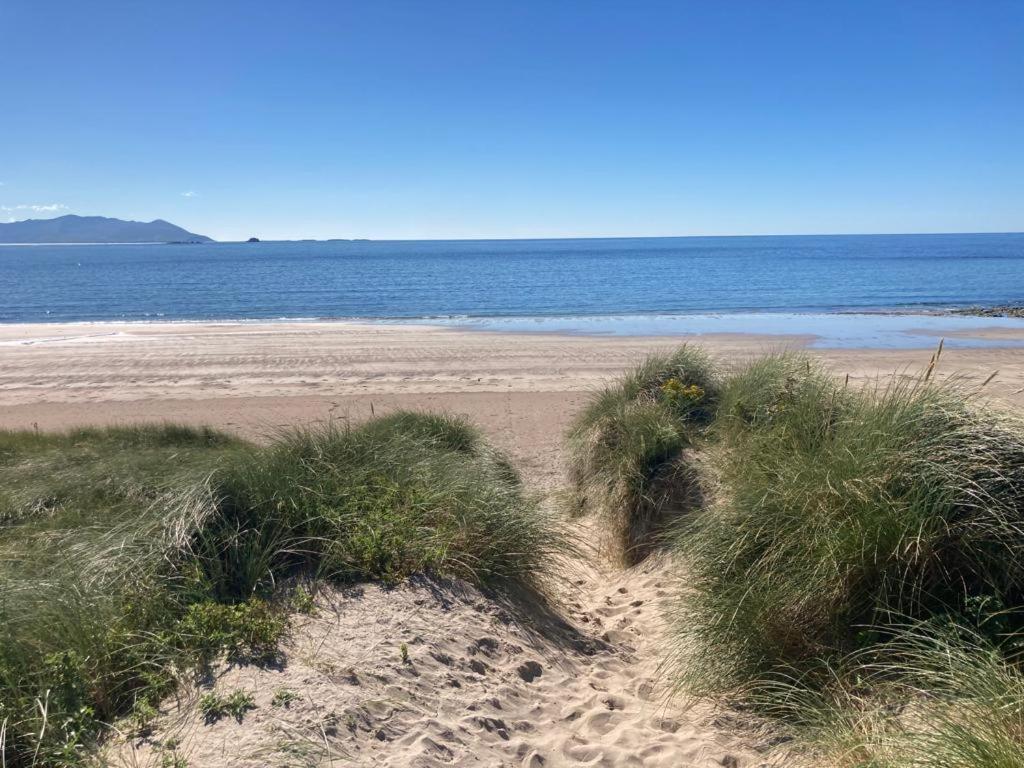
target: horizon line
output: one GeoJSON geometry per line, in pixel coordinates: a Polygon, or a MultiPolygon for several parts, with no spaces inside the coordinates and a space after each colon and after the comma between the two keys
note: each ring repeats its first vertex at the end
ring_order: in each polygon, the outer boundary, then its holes
{"type": "MultiPolygon", "coordinates": [[[[954,235],[1024,235],[1023,230],[934,231],[914,232],[897,231],[889,232],[803,232],[712,234],[648,235],[572,235],[505,237],[501,236],[435,237],[369,237],[357,236],[349,237],[305,238],[300,237],[259,239],[259,242],[322,242],[339,241],[402,242],[480,242],[513,241],[574,240],[608,240],[718,238],[763,237],[860,237],[883,236],[931,236],[954,235]]],[[[246,243],[246,240],[214,239],[219,243],[246,243]]]]}

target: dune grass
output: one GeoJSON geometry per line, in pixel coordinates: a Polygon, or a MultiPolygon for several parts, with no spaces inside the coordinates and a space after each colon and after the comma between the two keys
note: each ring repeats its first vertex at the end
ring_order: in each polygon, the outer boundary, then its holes
{"type": "Polygon", "coordinates": [[[845,385],[840,386],[834,376],[806,353],[789,351],[765,354],[748,362],[723,380],[713,420],[713,430],[719,443],[740,439],[749,433],[782,423],[791,434],[812,434],[826,424],[841,406],[848,389],[845,385]]]}
{"type": "Polygon", "coordinates": [[[683,452],[697,442],[713,415],[720,388],[720,374],[710,357],[698,347],[684,346],[672,353],[649,357],[620,380],[596,393],[569,429],[568,446],[570,476],[577,511],[597,513],[608,528],[610,549],[626,564],[637,563],[647,555],[662,530],[666,515],[692,506],[697,487],[695,473],[683,452]]]}
{"type": "Polygon", "coordinates": [[[160,584],[177,506],[191,488],[243,447],[237,440],[212,431],[170,426],[78,430],[60,435],[10,432],[0,433],[0,704],[0,720],[5,734],[0,750],[6,765],[71,764],[81,759],[101,723],[132,707],[137,692],[149,690],[158,696],[167,690],[180,643],[164,642],[159,634],[186,610],[176,587],[160,584]]]}
{"type": "Polygon", "coordinates": [[[672,608],[674,674],[684,689],[751,707],[796,738],[786,745],[813,764],[863,768],[1024,766],[1024,692],[1020,667],[1024,622],[1024,425],[1013,417],[985,410],[955,380],[941,385],[928,380],[939,355],[923,375],[894,377],[890,385],[853,388],[801,352],[767,355],[721,377],[698,349],[686,346],[676,357],[653,359],[595,397],[573,427],[569,442],[574,484],[586,507],[600,511],[628,554],[650,540],[652,522],[672,498],[697,484],[708,494],[702,506],[677,519],[669,535],[679,558],[684,593],[672,608]],[[663,394],[668,379],[690,382],[679,370],[700,372],[701,410],[675,413],[663,394]]]}
{"type": "Polygon", "coordinates": [[[827,765],[839,768],[1022,768],[1024,764],[1024,678],[1017,658],[1008,658],[1003,649],[975,630],[960,626],[914,625],[899,629],[890,641],[868,653],[858,652],[837,663],[828,686],[806,685],[801,680],[777,681],[755,692],[761,710],[770,713],[785,727],[796,749],[790,752],[788,764],[827,765]]]}
{"type": "Polygon", "coordinates": [[[531,583],[560,549],[554,526],[524,494],[514,469],[465,422],[450,417],[399,413],[352,430],[333,427],[292,432],[217,478],[211,489],[214,504],[190,543],[192,555],[201,566],[209,591],[223,599],[241,599],[266,589],[283,574],[301,572],[335,580],[372,579],[396,580],[415,572],[432,571],[460,577],[479,584],[531,583]]]}
{"type": "Polygon", "coordinates": [[[211,471],[217,460],[240,448],[243,444],[235,438],[213,430],[166,424],[150,426],[130,426],[101,429],[83,428],[60,434],[32,432],[0,431],[0,537],[10,532],[13,526],[24,524],[35,528],[71,528],[80,523],[94,522],[153,501],[161,494],[211,471]]]}
{"type": "Polygon", "coordinates": [[[287,584],[297,578],[394,581],[414,572],[436,572],[502,588],[530,586],[561,550],[556,530],[523,491],[511,466],[460,419],[404,413],[352,428],[329,427],[283,434],[267,448],[252,446],[208,430],[167,427],[84,430],[64,435],[0,434],[0,755],[6,766],[81,764],[108,724],[127,714],[142,729],[180,677],[221,653],[240,663],[270,660],[286,627],[287,584]]]}
{"type": "MultiPolygon", "coordinates": [[[[827,385],[813,368],[755,410],[745,429],[727,423],[722,426],[731,436],[719,445],[716,454],[720,485],[717,502],[678,539],[695,587],[679,624],[689,646],[703,649],[690,677],[714,691],[770,677],[775,670],[808,672],[817,664],[885,639],[883,628],[895,618],[917,620],[945,614],[969,618],[981,603],[998,610],[1023,604],[1024,572],[1024,433],[1019,424],[973,408],[955,385],[936,386],[918,379],[900,379],[886,388],[851,392],[837,384],[827,385]]],[[[741,377],[727,389],[756,390],[741,377]]],[[[749,375],[760,381],[764,368],[756,363],[749,375]]]]}

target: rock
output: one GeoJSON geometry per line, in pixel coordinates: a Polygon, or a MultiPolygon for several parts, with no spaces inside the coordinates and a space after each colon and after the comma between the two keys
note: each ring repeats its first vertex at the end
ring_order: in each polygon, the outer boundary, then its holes
{"type": "Polygon", "coordinates": [[[988,317],[995,317],[1024,318],[1024,306],[1010,306],[978,307],[973,307],[953,310],[952,313],[958,315],[962,315],[988,317]]]}

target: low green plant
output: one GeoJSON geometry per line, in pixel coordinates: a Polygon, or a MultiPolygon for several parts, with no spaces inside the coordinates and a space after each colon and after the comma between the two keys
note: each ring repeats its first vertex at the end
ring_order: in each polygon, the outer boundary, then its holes
{"type": "Polygon", "coordinates": [[[316,611],[316,605],[314,596],[308,589],[301,585],[296,587],[292,595],[291,604],[292,609],[298,613],[309,615],[315,615],[316,611]]]}
{"type": "Polygon", "coordinates": [[[285,708],[289,708],[292,703],[300,698],[296,692],[286,688],[280,688],[275,691],[271,702],[273,707],[285,708]]]}
{"type": "Polygon", "coordinates": [[[202,661],[207,662],[224,651],[229,661],[247,663],[268,663],[274,661],[278,652],[278,644],[287,627],[287,619],[280,609],[259,598],[251,598],[242,603],[220,603],[208,600],[189,605],[175,630],[185,646],[200,656],[202,661]]]}
{"type": "Polygon", "coordinates": [[[148,732],[153,722],[157,717],[159,713],[157,707],[149,697],[140,697],[136,702],[131,715],[131,720],[135,728],[136,734],[143,734],[148,732]]]}
{"type": "Polygon", "coordinates": [[[722,382],[716,366],[702,349],[687,344],[670,354],[648,358],[614,384],[596,393],[569,429],[568,444],[570,478],[578,511],[598,513],[609,528],[609,546],[626,565],[636,563],[650,552],[664,526],[666,516],[691,509],[699,495],[696,473],[684,451],[698,443],[713,416],[722,382]]]}
{"type": "Polygon", "coordinates": [[[189,768],[189,763],[187,759],[173,751],[162,753],[160,759],[160,768],[189,768]]]}
{"type": "Polygon", "coordinates": [[[222,696],[213,691],[208,692],[199,697],[198,708],[207,723],[213,723],[227,716],[231,716],[238,722],[242,721],[246,712],[256,708],[255,699],[250,693],[243,690],[235,690],[226,696],[222,696]]]}

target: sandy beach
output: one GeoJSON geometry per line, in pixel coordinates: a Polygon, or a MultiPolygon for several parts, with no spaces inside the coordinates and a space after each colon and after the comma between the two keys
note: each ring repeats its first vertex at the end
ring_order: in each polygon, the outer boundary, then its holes
{"type": "Polygon", "coordinates": [[[0,37],[9,71],[3,102],[9,114],[0,176],[0,768],[1024,768],[1024,153],[1020,139],[1024,3],[746,3],[741,10],[701,2],[311,3],[294,4],[122,3],[0,4],[0,37]]]}
{"type": "MultiPolygon", "coordinates": [[[[259,323],[32,324],[0,326],[0,428],[52,430],[87,424],[165,421],[212,425],[258,439],[287,426],[337,419],[361,420],[397,408],[441,410],[464,414],[477,423],[535,479],[547,485],[558,481],[558,451],[566,424],[592,391],[649,353],[686,341],[702,344],[725,361],[739,361],[767,351],[808,346],[811,337],[767,335],[712,335],[685,337],[615,337],[488,333],[421,326],[324,322],[259,323]]],[[[1012,404],[1024,403],[1024,350],[1005,347],[944,350],[938,375],[957,375],[976,385],[998,372],[984,390],[986,397],[1012,404]]],[[[932,354],[929,350],[811,350],[853,383],[925,367],[932,354]]],[[[980,333],[995,341],[1024,340],[1024,331],[994,328],[980,333]]]]}
{"type": "MultiPolygon", "coordinates": [[[[540,633],[476,590],[413,582],[396,591],[325,589],[317,617],[296,620],[281,669],[225,668],[217,678],[220,689],[254,690],[257,709],[242,722],[204,723],[194,707],[199,691],[187,691],[163,712],[157,739],[123,742],[110,755],[111,764],[158,765],[161,739],[174,739],[192,766],[257,766],[291,749],[321,755],[319,764],[416,766],[469,765],[576,766],[761,766],[765,758],[755,739],[707,708],[669,697],[661,676],[662,601],[672,597],[677,573],[660,557],[625,571],[606,562],[597,551],[598,532],[584,526],[584,550],[564,582],[555,586],[562,629],[540,633]],[[299,697],[283,710],[271,700],[284,687],[299,697]]],[[[562,449],[565,427],[592,391],[650,353],[687,341],[702,344],[728,364],[771,350],[807,347],[810,337],[712,335],[687,339],[503,334],[415,326],[291,322],[287,323],[0,325],[0,428],[54,430],[82,425],[164,421],[209,424],[259,440],[285,427],[331,420],[361,420],[399,408],[441,410],[467,415],[512,457],[531,488],[547,492],[563,488],[562,449]]],[[[1007,408],[1024,404],[1024,350],[1003,347],[944,350],[937,372],[978,387],[996,372],[982,394],[1007,408]]],[[[811,350],[854,384],[919,370],[929,364],[931,350],[811,350]]],[[[991,340],[1021,340],[1024,333],[992,329],[991,340]]]]}

